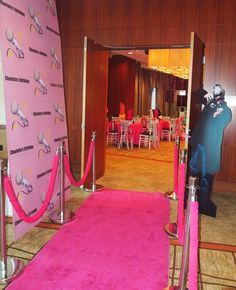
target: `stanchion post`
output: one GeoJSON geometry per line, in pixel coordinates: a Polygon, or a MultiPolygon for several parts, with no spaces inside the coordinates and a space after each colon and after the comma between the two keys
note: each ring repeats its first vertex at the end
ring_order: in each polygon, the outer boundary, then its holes
{"type": "Polygon", "coordinates": [[[179,280],[179,286],[170,286],[165,289],[172,290],[184,290],[186,289],[189,260],[189,253],[190,233],[190,203],[193,202],[197,201],[196,189],[197,187],[198,182],[198,178],[196,177],[191,177],[190,175],[189,180],[189,190],[187,206],[186,213],[185,225],[184,244],[182,252],[181,265],[179,280]]]}
{"type": "Polygon", "coordinates": [[[60,200],[60,210],[55,211],[50,215],[50,219],[54,222],[58,224],[64,224],[69,222],[73,220],[75,216],[75,214],[65,208],[65,180],[64,161],[64,154],[65,152],[64,147],[64,143],[62,142],[58,147],[57,152],[59,155],[59,166],[60,166],[59,170],[60,178],[59,182],[60,200]]]}
{"type": "MultiPolygon", "coordinates": [[[[178,200],[178,196],[176,190],[177,187],[178,189],[178,184],[176,184],[176,182],[178,183],[178,163],[177,165],[177,169],[175,165],[175,160],[176,156],[174,156],[174,189],[173,191],[169,191],[165,192],[165,196],[170,199],[173,200],[178,200]],[[177,181],[176,181],[175,177],[177,174],[177,181]]],[[[179,161],[179,156],[180,142],[180,138],[178,135],[175,140],[175,149],[177,149],[177,158],[179,161]]]]}
{"type": "Polygon", "coordinates": [[[22,261],[12,257],[8,257],[7,254],[6,232],[5,211],[5,200],[4,185],[3,181],[4,171],[4,161],[0,159],[0,237],[1,241],[0,250],[0,283],[6,283],[10,282],[18,277],[23,270],[24,268],[23,263],[22,261]]]}
{"type": "Polygon", "coordinates": [[[98,184],[96,184],[96,149],[96,133],[95,130],[92,134],[92,140],[94,143],[93,155],[92,166],[92,183],[89,185],[85,187],[85,190],[89,192],[94,192],[103,190],[105,188],[102,185],[98,184]]]}
{"type": "MultiPolygon", "coordinates": [[[[179,239],[178,238],[178,229],[177,222],[173,222],[175,223],[169,223],[164,227],[166,228],[164,228],[169,238],[179,239]]],[[[182,149],[180,153],[180,163],[186,163],[187,155],[187,151],[186,149],[182,149]]]]}
{"type": "MultiPolygon", "coordinates": [[[[6,233],[5,214],[5,198],[3,186],[3,177],[2,179],[4,169],[3,166],[3,162],[4,161],[0,160],[1,164],[1,188],[0,205],[0,209],[1,213],[0,214],[0,234],[1,242],[0,255],[0,259],[2,263],[3,267],[7,271],[7,262],[6,243],[6,233]]],[[[3,270],[4,272],[4,269],[0,269],[3,270]]]]}
{"type": "Polygon", "coordinates": [[[184,244],[182,253],[181,266],[180,276],[179,285],[179,290],[183,290],[186,289],[187,277],[188,270],[189,252],[190,232],[190,204],[191,202],[196,200],[196,190],[198,182],[198,178],[196,177],[191,177],[190,175],[189,180],[189,190],[187,206],[186,218],[184,236],[184,244]]]}

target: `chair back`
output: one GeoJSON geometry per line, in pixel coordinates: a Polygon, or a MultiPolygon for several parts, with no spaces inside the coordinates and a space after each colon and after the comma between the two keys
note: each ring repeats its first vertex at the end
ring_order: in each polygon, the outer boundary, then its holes
{"type": "Polygon", "coordinates": [[[151,133],[153,134],[153,138],[156,143],[158,139],[158,130],[159,120],[157,119],[154,120],[154,119],[150,121],[150,127],[149,131],[151,128],[151,133]]]}

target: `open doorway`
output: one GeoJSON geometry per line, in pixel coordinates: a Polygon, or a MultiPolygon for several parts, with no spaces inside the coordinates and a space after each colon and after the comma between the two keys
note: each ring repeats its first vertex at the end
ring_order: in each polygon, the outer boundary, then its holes
{"type": "MultiPolygon", "coordinates": [[[[158,121],[165,125],[164,129],[169,130],[167,138],[164,138],[160,129],[158,133],[160,141],[174,141],[176,138],[176,123],[181,124],[180,132],[183,138],[186,119],[187,105],[188,71],[190,60],[189,48],[167,49],[168,48],[158,49],[134,49],[129,48],[120,50],[114,49],[110,50],[108,81],[108,87],[107,116],[113,132],[117,121],[126,122],[141,123],[143,126],[143,131],[149,130],[149,124],[153,118],[157,117],[158,121]],[[176,59],[171,61],[171,65],[164,52],[170,54],[170,50],[173,58],[174,51],[176,59]],[[186,61],[184,63],[179,52],[177,55],[176,50],[184,52],[186,61]],[[161,51],[162,55],[155,61],[156,54],[161,51]],[[165,57],[166,62],[162,61],[165,57]]],[[[135,147],[140,147],[139,140],[134,132],[133,141],[135,147]]],[[[121,144],[117,144],[119,149],[121,144]]],[[[137,124],[133,130],[136,130],[137,124]]],[[[138,128],[139,133],[142,131],[138,128]]]]}
{"type": "Polygon", "coordinates": [[[150,110],[154,110],[156,105],[159,108],[163,116],[168,116],[172,118],[178,117],[180,112],[186,111],[187,104],[188,70],[190,61],[189,54],[189,48],[167,49],[134,49],[110,50],[109,71],[108,102],[108,119],[115,115],[117,118],[120,114],[123,119],[129,110],[133,110],[134,117],[145,115],[150,115],[150,110]],[[175,51],[183,51],[186,60],[184,64],[180,53],[175,51]],[[172,56],[167,59],[166,52],[172,56]],[[173,56],[174,54],[175,58],[173,62],[173,56]],[[159,55],[161,50],[161,56],[159,55]]]}
{"type": "MultiPolygon", "coordinates": [[[[82,102],[81,145],[81,174],[83,174],[82,164],[83,166],[85,161],[85,156],[87,156],[87,150],[91,136],[92,130],[100,131],[100,133],[97,139],[97,147],[99,147],[99,153],[96,157],[97,176],[101,177],[105,170],[105,163],[106,123],[107,122],[105,110],[107,109],[105,106],[104,97],[107,96],[106,92],[108,85],[108,78],[107,69],[109,55],[109,51],[115,49],[122,49],[119,47],[104,47],[85,37],[83,71],[83,87],[82,102]],[[96,106],[96,114],[94,114],[94,109],[96,106]]],[[[191,32],[190,45],[186,46],[190,48],[191,52],[190,54],[189,77],[187,95],[187,114],[185,132],[188,137],[189,130],[195,125],[201,110],[201,106],[197,102],[195,96],[197,91],[202,85],[203,64],[202,62],[204,50],[204,45],[195,33],[191,32]]],[[[188,138],[185,138],[185,148],[188,149],[188,138]]]]}

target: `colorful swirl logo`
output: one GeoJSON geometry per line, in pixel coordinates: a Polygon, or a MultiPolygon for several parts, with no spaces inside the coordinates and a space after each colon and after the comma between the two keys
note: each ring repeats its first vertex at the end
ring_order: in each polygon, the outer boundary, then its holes
{"type": "MultiPolygon", "coordinates": [[[[47,211],[52,211],[53,207],[54,209],[54,204],[51,200],[48,204],[47,211]]],[[[41,203],[43,203],[46,197],[46,193],[44,192],[43,191],[41,198],[41,203]]]]}
{"type": "Polygon", "coordinates": [[[55,123],[56,125],[57,121],[62,122],[64,121],[64,116],[58,103],[55,103],[54,105],[54,109],[57,114],[57,116],[55,118],[55,123]]]}
{"type": "Polygon", "coordinates": [[[37,95],[38,92],[42,94],[47,94],[48,91],[47,90],[46,86],[40,76],[40,72],[39,71],[35,71],[34,74],[34,78],[38,86],[38,88],[37,86],[34,90],[34,95],[37,95]]]}
{"type": "Polygon", "coordinates": [[[16,56],[17,58],[22,59],[24,58],[24,53],[21,47],[14,34],[14,32],[11,28],[7,28],[5,31],[5,33],[7,40],[11,43],[12,47],[9,47],[7,50],[7,54],[6,52],[7,57],[10,57],[12,54],[16,56]]]}
{"type": "Polygon", "coordinates": [[[38,141],[39,144],[42,145],[42,146],[38,152],[38,158],[40,158],[41,154],[47,154],[51,152],[51,148],[48,142],[44,136],[44,133],[43,132],[39,132],[37,137],[38,141]]]}
{"type": "Polygon", "coordinates": [[[60,64],[58,56],[56,54],[56,49],[52,47],[50,49],[50,53],[53,59],[51,63],[51,67],[52,69],[54,68],[59,69],[61,68],[61,64],[60,64]]]}
{"type": "Polygon", "coordinates": [[[23,127],[23,128],[28,126],[29,124],[29,122],[27,118],[22,111],[23,110],[20,110],[19,106],[17,101],[13,101],[11,104],[11,111],[13,115],[17,116],[17,120],[14,120],[12,124],[12,130],[14,130],[16,126],[18,126],[23,127]]]}
{"type": "Polygon", "coordinates": [[[49,11],[54,17],[56,15],[55,10],[51,1],[52,0],[47,0],[46,11],[48,12],[49,11]]]}
{"type": "Polygon", "coordinates": [[[22,171],[20,171],[16,174],[15,178],[16,184],[19,186],[23,187],[22,190],[18,191],[17,194],[17,199],[20,201],[23,195],[28,195],[33,191],[33,187],[29,180],[25,177],[22,171]]]}
{"type": "Polygon", "coordinates": [[[31,5],[29,8],[29,14],[32,20],[33,20],[33,25],[31,22],[30,27],[30,31],[35,31],[39,34],[43,34],[43,30],[41,25],[36,15],[35,10],[31,5]]]}

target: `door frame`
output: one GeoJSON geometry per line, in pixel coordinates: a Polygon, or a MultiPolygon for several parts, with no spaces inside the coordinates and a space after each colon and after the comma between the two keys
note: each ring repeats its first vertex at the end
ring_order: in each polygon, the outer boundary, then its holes
{"type": "MultiPolygon", "coordinates": [[[[195,37],[199,38],[195,32],[191,32],[190,37],[190,42],[189,44],[173,45],[160,45],[140,46],[103,46],[106,48],[110,50],[110,51],[115,50],[140,50],[151,49],[178,48],[178,49],[185,48],[190,48],[190,53],[189,72],[188,84],[187,103],[187,115],[186,119],[185,140],[185,149],[189,150],[189,144],[190,124],[190,119],[192,92],[192,85],[193,67],[194,47],[195,43],[194,42],[195,37]]],[[[203,66],[202,68],[202,86],[204,82],[203,75],[203,66]]],[[[204,51],[203,49],[203,53],[202,57],[204,57],[204,51]]],[[[204,65],[203,61],[202,63],[201,62],[202,66],[204,65]]]]}
{"type": "MultiPolygon", "coordinates": [[[[186,125],[185,144],[185,149],[188,149],[189,128],[190,124],[190,112],[191,106],[192,90],[191,92],[192,85],[193,59],[194,53],[193,55],[194,45],[194,37],[197,36],[195,32],[191,32],[190,39],[190,44],[176,45],[168,45],[142,46],[131,46],[127,47],[127,46],[123,47],[117,46],[106,46],[100,45],[105,49],[109,51],[116,50],[132,50],[165,48],[190,48],[190,54],[189,73],[188,84],[187,105],[187,121],[186,125]]],[[[84,40],[84,44],[83,67],[83,74],[82,97],[82,110],[81,133],[81,178],[85,170],[84,169],[85,152],[86,126],[86,92],[87,60],[87,53],[88,39],[85,35],[84,40]]],[[[203,66],[201,71],[202,79],[202,86],[203,84],[203,66]]]]}

